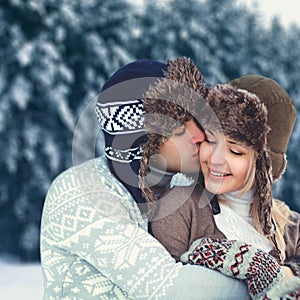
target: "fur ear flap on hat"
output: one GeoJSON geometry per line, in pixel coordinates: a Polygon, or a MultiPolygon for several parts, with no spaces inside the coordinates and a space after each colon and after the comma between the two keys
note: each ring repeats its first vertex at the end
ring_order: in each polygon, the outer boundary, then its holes
{"type": "Polygon", "coordinates": [[[255,177],[254,184],[252,190],[253,190],[254,204],[251,208],[251,214],[258,220],[261,225],[260,232],[267,236],[271,236],[272,224],[272,211],[271,213],[272,205],[272,173],[271,160],[268,151],[262,151],[257,155],[256,162],[255,173],[255,177]]]}
{"type": "Polygon", "coordinates": [[[158,208],[158,202],[153,192],[146,182],[146,176],[150,170],[150,166],[149,161],[152,156],[159,153],[159,149],[163,142],[171,136],[174,130],[197,115],[199,110],[204,105],[206,96],[208,89],[205,84],[203,76],[192,60],[184,57],[180,57],[176,59],[168,61],[168,68],[165,78],[159,80],[153,85],[149,89],[145,94],[143,99],[144,109],[144,120],[145,128],[148,133],[148,137],[143,146],[143,151],[139,174],[139,185],[148,205],[148,217],[150,218],[154,215],[158,208]]]}

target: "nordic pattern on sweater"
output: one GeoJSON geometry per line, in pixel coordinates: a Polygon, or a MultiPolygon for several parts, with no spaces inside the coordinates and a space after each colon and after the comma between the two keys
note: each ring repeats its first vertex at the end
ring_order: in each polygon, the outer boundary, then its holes
{"type": "Polygon", "coordinates": [[[172,259],[167,259],[162,246],[147,233],[147,221],[143,219],[136,204],[122,185],[111,175],[104,159],[97,158],[70,169],[61,174],[54,182],[48,192],[44,206],[41,230],[41,257],[45,280],[45,290],[44,299],[50,300],[55,299],[159,299],[163,298],[167,290],[173,283],[173,279],[177,272],[177,268],[172,259]],[[161,275],[157,279],[157,273],[161,275]]]}

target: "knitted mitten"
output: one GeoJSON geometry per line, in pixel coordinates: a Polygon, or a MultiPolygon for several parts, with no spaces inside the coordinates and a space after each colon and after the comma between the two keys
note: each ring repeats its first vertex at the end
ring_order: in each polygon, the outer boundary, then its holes
{"type": "MultiPolygon", "coordinates": [[[[200,265],[220,272],[225,275],[236,278],[245,280],[247,284],[250,296],[254,299],[269,299],[267,295],[272,295],[272,299],[299,299],[297,298],[284,298],[281,292],[279,285],[283,285],[283,271],[273,256],[251,245],[241,242],[233,240],[203,238],[196,241],[191,245],[190,250],[181,256],[181,261],[187,263],[200,265]]],[[[293,285],[283,293],[287,296],[288,293],[297,290],[293,285]]]]}

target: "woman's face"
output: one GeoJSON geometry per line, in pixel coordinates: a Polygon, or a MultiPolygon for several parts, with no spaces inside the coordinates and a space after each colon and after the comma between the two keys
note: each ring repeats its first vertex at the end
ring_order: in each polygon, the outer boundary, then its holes
{"type": "Polygon", "coordinates": [[[205,141],[201,143],[199,154],[201,167],[205,182],[205,186],[210,193],[221,194],[236,191],[240,189],[244,186],[248,173],[249,168],[251,164],[251,148],[240,143],[235,142],[228,137],[217,131],[207,131],[206,134],[207,137],[205,141]]]}

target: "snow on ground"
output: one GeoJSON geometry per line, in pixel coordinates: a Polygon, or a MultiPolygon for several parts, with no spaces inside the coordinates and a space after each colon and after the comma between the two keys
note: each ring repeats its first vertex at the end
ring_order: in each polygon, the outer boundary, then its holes
{"type": "Polygon", "coordinates": [[[0,300],[18,300],[22,299],[27,300],[41,300],[43,295],[43,284],[42,271],[40,266],[38,263],[32,264],[24,264],[13,262],[7,261],[0,258],[0,300]]]}

